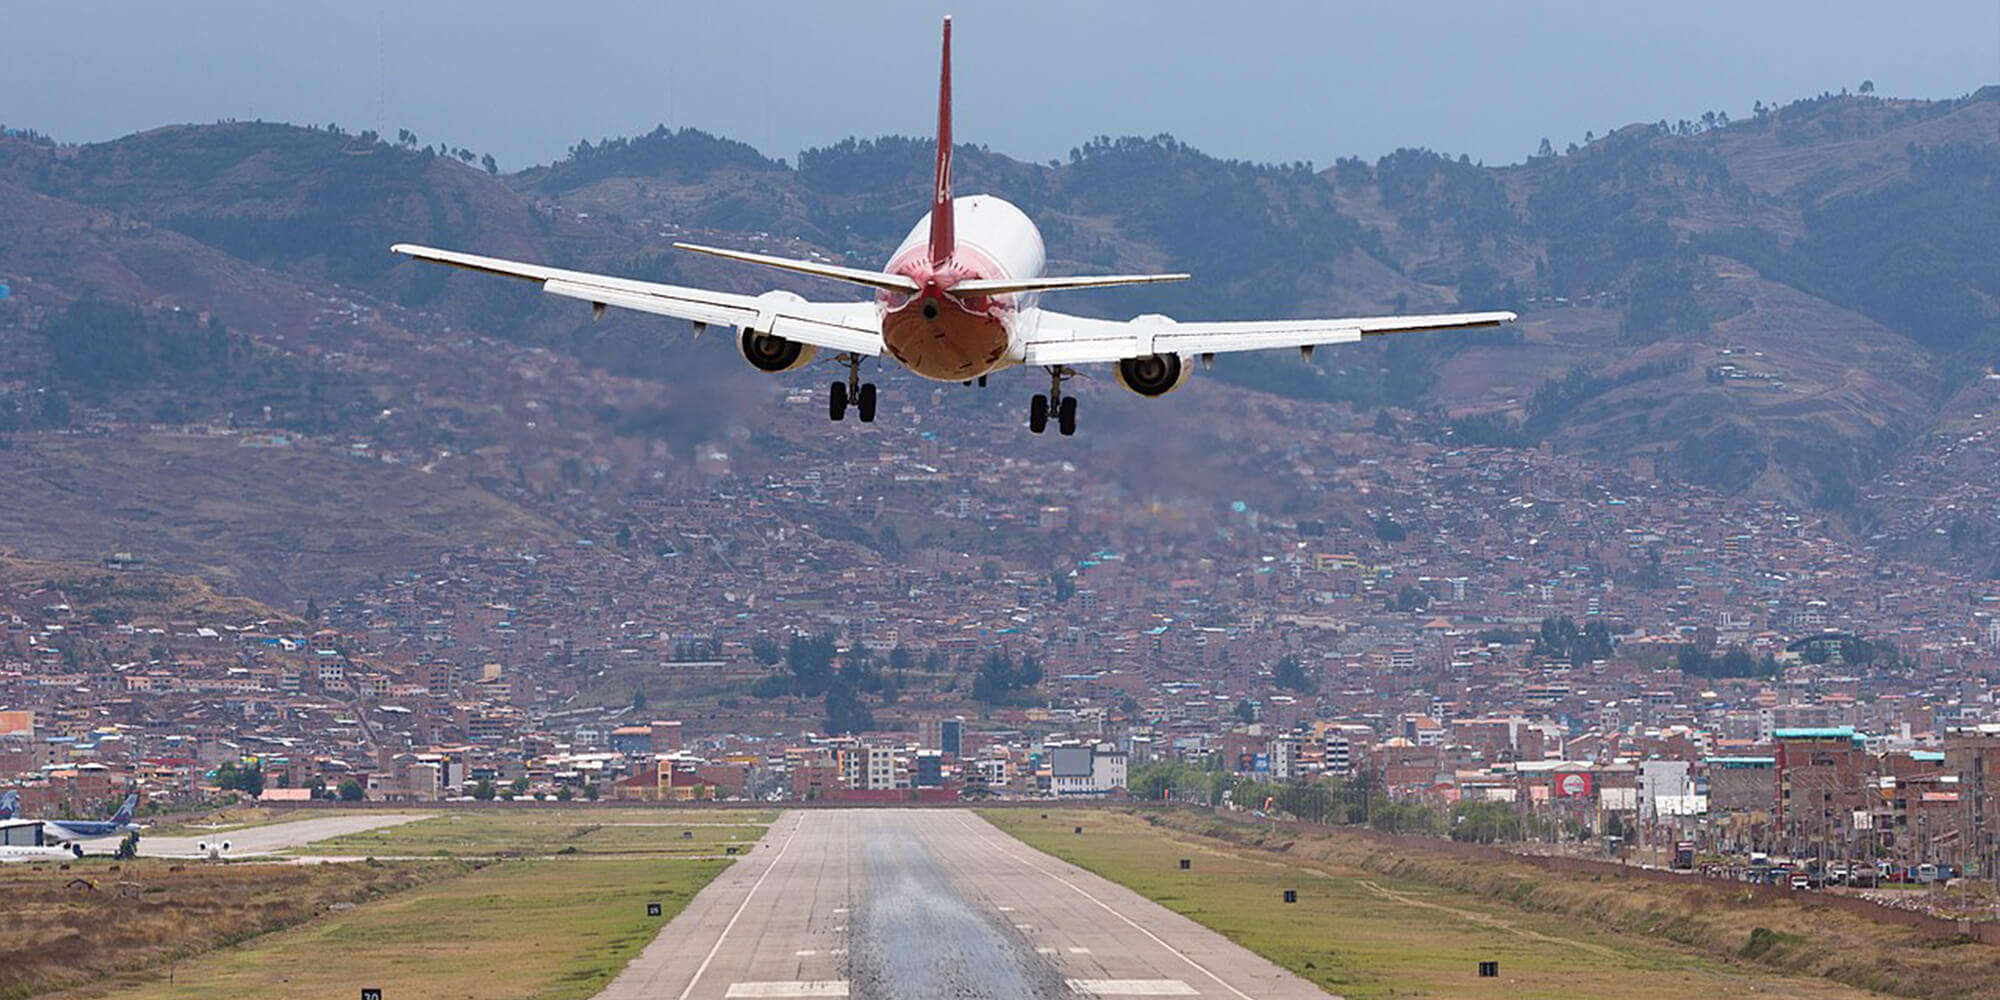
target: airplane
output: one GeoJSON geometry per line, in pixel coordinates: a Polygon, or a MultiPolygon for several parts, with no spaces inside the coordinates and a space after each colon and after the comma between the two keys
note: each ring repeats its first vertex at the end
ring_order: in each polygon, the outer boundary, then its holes
{"type": "Polygon", "coordinates": [[[10,790],[0,795],[0,821],[12,819],[18,810],[19,806],[19,792],[15,790],[10,790]]]}
{"type": "Polygon", "coordinates": [[[1186,383],[1198,357],[1206,366],[1217,353],[1290,348],[1309,358],[1316,347],[1402,332],[1488,327],[1513,322],[1517,315],[1505,311],[1339,319],[1180,323],[1156,313],[1119,321],[1074,316],[1039,308],[1043,292],[1186,280],[1188,273],[1045,276],[1045,250],[1038,228],[1019,208],[993,195],[953,196],[951,18],[944,18],[933,190],[928,211],[879,271],[686,243],[675,248],[874,289],[873,299],[859,302],[813,302],[784,289],[752,296],[661,284],[409,244],[395,244],[390,251],[426,261],[538,283],[546,293],[590,303],[593,320],[613,306],[690,321],[697,337],[711,326],[735,328],[741,354],[751,366],[769,374],[797,370],[825,351],[847,369],[846,379],[831,383],[829,418],[840,422],[851,408],[864,423],[873,421],[879,404],[875,385],[860,378],[862,363],[885,353],[920,378],[969,384],[1011,367],[1042,368],[1050,380],[1049,392],[1032,396],[1028,430],[1042,434],[1052,420],[1065,437],[1077,431],[1077,399],[1063,387],[1085,365],[1113,365],[1118,383],[1144,397],[1160,397],[1186,383]]]}
{"type": "MultiPolygon", "coordinates": [[[[45,822],[39,821],[0,817],[0,863],[48,861],[67,861],[84,856],[82,845],[74,844],[59,846],[48,839],[45,822]]],[[[0,809],[13,810],[18,804],[18,793],[10,792],[0,796],[0,809]]]]}
{"type": "Polygon", "coordinates": [[[64,842],[95,839],[122,835],[139,831],[143,828],[131,822],[138,802],[138,795],[134,793],[128,795],[119,808],[108,821],[61,820],[43,820],[45,834],[51,841],[64,842]]]}

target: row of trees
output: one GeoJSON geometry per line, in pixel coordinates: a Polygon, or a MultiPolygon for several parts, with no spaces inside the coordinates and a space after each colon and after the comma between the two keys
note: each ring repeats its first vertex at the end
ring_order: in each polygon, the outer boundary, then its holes
{"type": "Polygon", "coordinates": [[[1229,803],[1239,808],[1311,823],[1364,826],[1384,832],[1438,836],[1475,843],[1518,841],[1532,836],[1547,839],[1588,833],[1580,828],[1563,829],[1558,819],[1522,814],[1512,803],[1468,800],[1445,808],[1417,802],[1391,800],[1370,776],[1295,782],[1270,781],[1234,775],[1221,770],[1220,761],[1212,757],[1201,765],[1178,761],[1154,761],[1131,771],[1127,789],[1133,797],[1149,801],[1186,803],[1214,807],[1229,803]]]}

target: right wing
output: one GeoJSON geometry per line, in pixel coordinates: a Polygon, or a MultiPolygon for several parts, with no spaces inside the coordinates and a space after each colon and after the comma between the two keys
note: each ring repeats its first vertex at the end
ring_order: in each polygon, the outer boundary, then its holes
{"type": "Polygon", "coordinates": [[[884,351],[875,303],[808,303],[788,294],[772,293],[756,296],[705,290],[561,269],[409,244],[396,244],[391,250],[414,258],[473,271],[540,283],[545,292],[591,303],[594,308],[614,306],[711,325],[746,328],[830,350],[873,356],[884,351]]]}
{"type": "Polygon", "coordinates": [[[1023,363],[1030,366],[1112,363],[1158,354],[1197,355],[1282,348],[1310,349],[1316,346],[1357,342],[1365,338],[1395,333],[1490,327],[1513,322],[1517,317],[1512,311],[1313,320],[1196,322],[1179,323],[1164,317],[1142,317],[1128,322],[1072,316],[1044,310],[1037,330],[1025,346],[1023,363]]]}

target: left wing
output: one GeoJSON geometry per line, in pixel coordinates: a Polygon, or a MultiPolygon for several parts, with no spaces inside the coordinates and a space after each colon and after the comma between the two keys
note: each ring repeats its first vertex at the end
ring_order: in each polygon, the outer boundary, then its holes
{"type": "Polygon", "coordinates": [[[1023,364],[1036,366],[1111,363],[1158,354],[1198,355],[1279,348],[1310,349],[1321,345],[1353,343],[1368,337],[1405,332],[1465,329],[1495,326],[1516,321],[1516,313],[1505,311],[1409,316],[1283,321],[1177,322],[1162,316],[1141,317],[1124,322],[1072,316],[1044,310],[1038,327],[1024,347],[1023,364]]]}
{"type": "Polygon", "coordinates": [[[396,244],[391,251],[419,259],[475,271],[540,283],[546,292],[591,303],[595,309],[613,306],[688,320],[700,324],[746,328],[827,349],[874,356],[884,351],[875,303],[810,303],[788,293],[768,293],[755,297],[568,270],[408,244],[396,244]]]}

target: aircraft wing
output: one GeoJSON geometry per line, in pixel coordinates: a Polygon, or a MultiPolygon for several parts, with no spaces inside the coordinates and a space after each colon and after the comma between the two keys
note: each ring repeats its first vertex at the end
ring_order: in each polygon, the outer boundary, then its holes
{"type": "Polygon", "coordinates": [[[1516,313],[1502,311],[1414,316],[1374,317],[1316,320],[1202,322],[1179,323],[1164,317],[1143,317],[1125,322],[1077,317],[1044,310],[1037,328],[1024,347],[1023,364],[1036,366],[1111,363],[1158,354],[1197,355],[1281,348],[1310,348],[1323,345],[1359,342],[1365,338],[1403,332],[1450,330],[1495,326],[1515,321],[1516,313]]]}
{"type": "Polygon", "coordinates": [[[815,303],[780,294],[753,296],[691,288],[556,268],[409,244],[396,244],[391,251],[423,260],[480,272],[539,283],[547,293],[592,303],[593,307],[614,306],[710,325],[747,328],[831,350],[874,356],[884,351],[878,315],[874,302],[815,303]]]}

